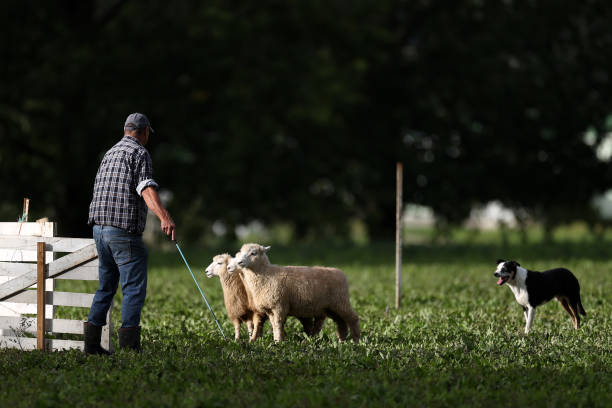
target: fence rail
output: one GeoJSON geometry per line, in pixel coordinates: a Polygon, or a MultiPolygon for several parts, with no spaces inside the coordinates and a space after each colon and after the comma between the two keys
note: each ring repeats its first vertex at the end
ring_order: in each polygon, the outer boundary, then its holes
{"type": "MultiPolygon", "coordinates": [[[[98,280],[98,260],[96,259],[82,264],[60,275],[56,275],[54,279],[65,280],[98,280]]],[[[34,273],[37,268],[35,264],[28,263],[0,262],[0,276],[17,277],[27,273],[34,273]]]]}
{"type": "MultiPolygon", "coordinates": [[[[83,320],[60,319],[56,318],[56,307],[62,306],[90,308],[93,297],[92,293],[75,293],[55,290],[55,280],[98,280],[98,264],[96,248],[93,239],[56,237],[57,227],[55,223],[40,223],[18,222],[16,223],[0,223],[0,347],[17,348],[25,350],[37,349],[58,350],[72,348],[82,349],[84,345],[82,340],[68,340],[52,338],[59,334],[82,335],[86,311],[83,320]],[[44,300],[45,308],[37,308],[40,299],[44,300]],[[68,253],[62,257],[58,253],[68,253]],[[46,264],[41,262],[46,258],[46,264]]],[[[104,326],[102,337],[102,346],[112,351],[111,335],[112,331],[111,309],[107,316],[108,325],[104,326]]]]}

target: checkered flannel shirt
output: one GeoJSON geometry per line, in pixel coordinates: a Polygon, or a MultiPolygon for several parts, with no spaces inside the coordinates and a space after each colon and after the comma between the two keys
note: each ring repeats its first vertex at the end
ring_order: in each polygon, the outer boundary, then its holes
{"type": "Polygon", "coordinates": [[[147,208],[141,192],[147,187],[152,186],[157,189],[158,185],[153,179],[153,172],[152,161],[148,151],[134,138],[129,136],[125,136],[106,153],[99,167],[95,180],[93,196],[89,209],[88,224],[106,225],[121,228],[133,233],[143,233],[146,224],[147,208]]]}

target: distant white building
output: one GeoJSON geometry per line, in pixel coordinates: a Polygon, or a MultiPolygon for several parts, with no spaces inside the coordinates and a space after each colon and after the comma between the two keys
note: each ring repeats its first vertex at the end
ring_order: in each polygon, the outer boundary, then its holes
{"type": "MultiPolygon", "coordinates": [[[[513,211],[505,206],[499,201],[492,201],[481,207],[474,207],[464,225],[469,228],[474,228],[484,230],[488,230],[498,228],[502,224],[508,227],[512,228],[517,226],[517,220],[513,211]]],[[[435,215],[431,208],[425,206],[414,204],[406,204],[404,208],[403,219],[403,225],[408,228],[420,228],[433,226],[435,222],[435,215]]],[[[593,206],[604,220],[612,220],[612,189],[605,193],[594,198],[592,202],[593,206]]]]}
{"type": "Polygon", "coordinates": [[[514,212],[510,209],[506,207],[499,201],[492,201],[481,207],[476,207],[472,209],[469,217],[466,223],[467,227],[485,230],[496,229],[502,224],[508,227],[516,227],[517,221],[514,212]]]}
{"type": "Polygon", "coordinates": [[[606,220],[612,220],[612,190],[608,190],[607,192],[600,196],[595,197],[593,200],[593,205],[599,212],[601,217],[606,220]]]}
{"type": "MultiPolygon", "coordinates": [[[[474,228],[486,230],[498,228],[500,224],[504,224],[510,227],[515,227],[517,224],[516,218],[512,210],[503,206],[501,202],[497,201],[492,201],[482,206],[473,208],[468,219],[466,220],[465,225],[470,228],[474,228]]],[[[410,228],[429,227],[434,225],[435,221],[435,215],[431,208],[415,204],[407,204],[404,209],[403,220],[404,226],[410,228]]]]}
{"type": "MultiPolygon", "coordinates": [[[[606,133],[602,140],[597,145],[597,135],[595,129],[590,129],[585,132],[583,139],[585,144],[594,148],[598,159],[604,162],[610,163],[612,156],[612,132],[606,133]]],[[[592,201],[593,207],[598,210],[602,218],[608,220],[612,219],[612,190],[608,190],[607,192],[599,196],[594,197],[592,201]]],[[[608,123],[612,122],[612,115],[607,118],[606,122],[608,123]]]]}
{"type": "Polygon", "coordinates": [[[434,211],[429,207],[416,204],[409,203],[404,206],[402,217],[402,222],[405,227],[419,228],[420,227],[429,227],[433,225],[435,221],[434,211]]]}

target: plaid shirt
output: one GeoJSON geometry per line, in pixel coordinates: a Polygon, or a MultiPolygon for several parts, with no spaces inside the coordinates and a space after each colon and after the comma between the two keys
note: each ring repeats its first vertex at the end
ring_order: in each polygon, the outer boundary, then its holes
{"type": "Polygon", "coordinates": [[[125,136],[106,153],[99,167],[95,180],[93,196],[89,209],[88,224],[106,225],[121,228],[133,233],[142,233],[145,228],[148,209],[142,195],[142,191],[147,187],[152,186],[157,189],[159,185],[152,179],[153,173],[152,161],[148,151],[134,138],[125,136]]]}

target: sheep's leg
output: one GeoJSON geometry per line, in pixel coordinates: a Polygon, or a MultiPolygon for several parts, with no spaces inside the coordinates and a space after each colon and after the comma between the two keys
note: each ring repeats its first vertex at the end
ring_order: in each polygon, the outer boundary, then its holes
{"type": "Polygon", "coordinates": [[[235,340],[238,341],[240,337],[240,320],[233,320],[232,322],[234,326],[235,332],[235,340]]]}
{"type": "Polygon", "coordinates": [[[313,333],[313,322],[312,318],[302,318],[298,317],[298,319],[301,323],[303,327],[303,331],[310,337],[313,333]]]}
{"type": "Polygon", "coordinates": [[[343,318],[339,315],[334,312],[330,311],[326,312],[332,319],[336,324],[336,332],[337,336],[340,341],[344,341],[346,338],[348,334],[348,328],[347,324],[343,318]]]}
{"type": "Polygon", "coordinates": [[[347,324],[350,329],[351,335],[351,339],[356,343],[358,343],[360,338],[360,323],[358,315],[352,310],[351,306],[348,303],[344,305],[343,309],[336,311],[340,318],[347,324]]]}
{"type": "Polygon", "coordinates": [[[346,319],[347,322],[349,326],[351,334],[351,339],[356,343],[358,343],[360,338],[360,321],[358,316],[354,311],[350,310],[350,313],[347,314],[346,319]]]}
{"type": "Polygon", "coordinates": [[[336,333],[337,331],[337,336],[340,341],[345,341],[348,334],[348,327],[346,322],[342,319],[338,319],[336,322],[337,328],[336,333]]]}
{"type": "Polygon", "coordinates": [[[262,335],[263,325],[265,321],[265,318],[261,315],[257,313],[255,313],[253,317],[253,331],[249,340],[251,342],[255,341],[256,339],[262,335]]]}
{"type": "Polygon", "coordinates": [[[246,321],[246,323],[249,339],[252,335],[254,330],[254,326],[253,321],[254,320],[250,319],[246,321]]]}
{"type": "Polygon", "coordinates": [[[269,316],[273,329],[274,338],[275,342],[279,342],[283,341],[285,337],[284,328],[285,317],[277,311],[273,311],[269,316]]]}
{"type": "Polygon", "coordinates": [[[325,314],[321,316],[316,316],[314,319],[312,334],[314,336],[320,333],[324,324],[326,318],[325,314]]]}

